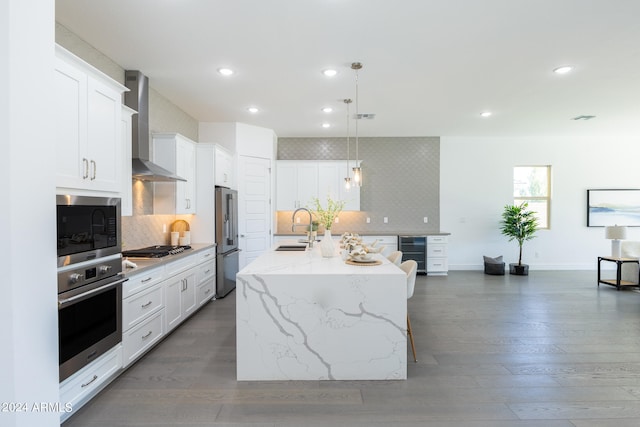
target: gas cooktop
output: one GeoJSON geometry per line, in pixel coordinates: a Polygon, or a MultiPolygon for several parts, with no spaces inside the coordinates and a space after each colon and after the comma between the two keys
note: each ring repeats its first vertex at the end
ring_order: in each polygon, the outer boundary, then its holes
{"type": "Polygon", "coordinates": [[[185,251],[191,249],[191,246],[186,245],[182,246],[158,245],[144,248],[132,250],[123,251],[122,254],[124,257],[145,258],[161,258],[170,255],[174,255],[185,251]]]}

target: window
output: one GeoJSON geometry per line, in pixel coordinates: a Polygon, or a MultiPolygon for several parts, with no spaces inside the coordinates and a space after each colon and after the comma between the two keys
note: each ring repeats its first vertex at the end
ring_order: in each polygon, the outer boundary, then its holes
{"type": "Polygon", "coordinates": [[[543,229],[550,229],[550,223],[551,173],[551,166],[516,166],[514,169],[513,179],[514,191],[514,204],[518,205],[527,201],[529,210],[534,211],[538,220],[538,228],[543,229]]]}

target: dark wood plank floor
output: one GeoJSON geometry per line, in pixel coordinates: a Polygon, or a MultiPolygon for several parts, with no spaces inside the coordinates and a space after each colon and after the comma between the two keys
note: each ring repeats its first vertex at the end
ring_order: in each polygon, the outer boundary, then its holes
{"type": "Polygon", "coordinates": [[[409,362],[407,381],[281,382],[236,382],[235,377],[235,295],[210,303],[65,423],[65,427],[149,426],[304,427],[334,426],[521,427],[546,426],[555,427],[627,427],[640,425],[640,292],[635,289],[618,290],[607,285],[596,286],[596,271],[531,271],[529,277],[487,276],[480,272],[453,272],[447,277],[418,277],[415,295],[408,303],[418,351],[418,363],[409,362]]]}

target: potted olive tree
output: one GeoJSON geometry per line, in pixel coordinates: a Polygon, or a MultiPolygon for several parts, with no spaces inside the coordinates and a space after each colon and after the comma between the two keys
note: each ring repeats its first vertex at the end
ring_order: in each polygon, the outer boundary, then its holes
{"type": "Polygon", "coordinates": [[[533,238],[538,226],[537,218],[535,217],[534,212],[528,210],[528,203],[524,202],[519,205],[506,205],[502,214],[501,229],[502,234],[508,237],[510,241],[517,240],[519,248],[518,264],[512,263],[509,264],[509,270],[510,274],[519,275],[528,275],[528,265],[522,263],[522,250],[524,242],[533,238]]]}

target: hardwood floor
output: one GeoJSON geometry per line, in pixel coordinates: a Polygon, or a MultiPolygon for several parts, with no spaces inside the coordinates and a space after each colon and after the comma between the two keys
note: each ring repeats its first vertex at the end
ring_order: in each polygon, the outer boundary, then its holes
{"type": "Polygon", "coordinates": [[[640,422],[640,292],[635,289],[620,290],[604,285],[596,286],[596,271],[531,271],[529,276],[488,276],[479,271],[469,272],[452,271],[447,278],[418,276],[415,293],[409,304],[419,363],[408,361],[408,381],[273,382],[240,382],[235,381],[235,292],[223,299],[211,302],[65,423],[64,427],[160,426],[229,426],[276,427],[364,426],[491,427],[516,426],[636,427],[640,422]]]}

